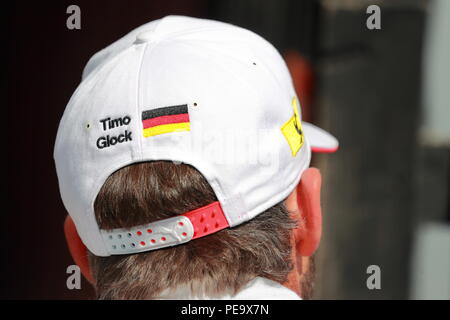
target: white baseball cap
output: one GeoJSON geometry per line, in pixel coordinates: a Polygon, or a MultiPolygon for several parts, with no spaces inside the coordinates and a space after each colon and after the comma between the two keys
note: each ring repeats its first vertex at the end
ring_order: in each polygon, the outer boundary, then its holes
{"type": "Polygon", "coordinates": [[[245,222],[285,199],[297,185],[304,170],[309,167],[311,151],[334,152],[338,146],[337,140],[325,131],[301,121],[299,104],[289,72],[281,56],[271,44],[251,31],[222,22],[179,16],[169,16],[141,26],[93,56],[85,67],[82,80],[69,102],[60,123],[55,144],[54,154],[61,196],[83,242],[92,253],[99,256],[136,253],[176,245],[245,222]],[[100,230],[95,218],[94,203],[98,193],[107,178],[118,169],[133,163],[155,160],[167,160],[189,164],[202,173],[216,194],[218,201],[185,214],[128,229],[100,230]]]}

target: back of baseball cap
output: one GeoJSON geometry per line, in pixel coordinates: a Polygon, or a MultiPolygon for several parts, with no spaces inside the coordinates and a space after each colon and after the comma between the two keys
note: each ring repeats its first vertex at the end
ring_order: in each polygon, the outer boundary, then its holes
{"type": "Polygon", "coordinates": [[[61,195],[65,206],[74,221],[81,238],[91,252],[99,256],[147,251],[178,244],[194,239],[199,222],[194,220],[195,215],[218,211],[216,225],[233,227],[250,219],[286,198],[299,182],[302,172],[309,166],[312,148],[327,152],[337,150],[337,140],[317,127],[301,122],[301,110],[288,70],[282,58],[273,46],[253,32],[222,22],[178,16],[169,16],[140,27],[93,56],[85,68],[82,81],[67,105],[58,130],[54,154],[61,195]],[[107,178],[118,169],[133,163],[155,160],[165,160],[189,164],[201,172],[211,186],[219,200],[218,204],[177,218],[154,222],[150,227],[165,235],[160,242],[144,238],[139,228],[150,226],[136,226],[140,241],[136,241],[134,234],[126,242],[121,236],[126,230],[100,230],[95,218],[94,205],[97,194],[107,178]]]}

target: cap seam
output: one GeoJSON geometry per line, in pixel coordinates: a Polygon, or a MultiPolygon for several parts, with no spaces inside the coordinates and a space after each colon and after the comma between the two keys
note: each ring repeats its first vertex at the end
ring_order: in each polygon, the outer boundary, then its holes
{"type": "MultiPolygon", "coordinates": [[[[142,132],[142,122],[140,121],[141,117],[140,107],[142,107],[142,98],[141,83],[142,67],[144,59],[144,57],[147,51],[148,47],[148,43],[144,43],[145,46],[141,55],[138,69],[137,82],[137,87],[136,108],[136,112],[138,119],[136,120],[138,124],[139,128],[139,132],[142,132]]],[[[142,159],[143,152],[142,139],[141,135],[139,135],[138,144],[139,151],[139,155],[142,159]]]]}

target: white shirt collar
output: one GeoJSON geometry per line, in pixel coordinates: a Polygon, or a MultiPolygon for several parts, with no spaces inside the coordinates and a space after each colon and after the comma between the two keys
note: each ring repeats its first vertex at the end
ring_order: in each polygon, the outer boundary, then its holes
{"type": "Polygon", "coordinates": [[[192,295],[188,287],[181,287],[174,290],[165,291],[156,299],[161,300],[195,300],[199,299],[206,300],[301,300],[301,298],[293,291],[277,282],[261,277],[256,277],[245,285],[235,296],[225,295],[219,297],[197,296],[192,295]]]}

